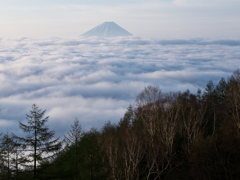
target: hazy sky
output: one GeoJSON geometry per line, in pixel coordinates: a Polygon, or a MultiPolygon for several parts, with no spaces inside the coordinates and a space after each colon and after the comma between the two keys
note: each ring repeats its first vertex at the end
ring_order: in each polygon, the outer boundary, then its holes
{"type": "Polygon", "coordinates": [[[239,9],[240,5],[240,0],[120,0],[39,0],[0,0],[0,37],[56,37],[77,36],[94,27],[106,21],[113,21],[115,22],[136,36],[146,37],[169,38],[190,38],[194,37],[221,38],[240,38],[240,13],[239,9]]]}

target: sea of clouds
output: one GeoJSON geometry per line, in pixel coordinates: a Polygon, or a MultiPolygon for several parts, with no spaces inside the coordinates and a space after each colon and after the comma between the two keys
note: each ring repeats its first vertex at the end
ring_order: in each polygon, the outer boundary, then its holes
{"type": "Polygon", "coordinates": [[[105,39],[97,38],[92,38],[77,37],[73,38],[57,38],[35,39],[30,38],[8,39],[0,38],[0,131],[4,132],[7,131],[17,133],[21,132],[18,127],[18,121],[26,123],[26,114],[29,114],[32,104],[37,104],[40,108],[47,110],[46,115],[50,116],[49,123],[50,128],[56,131],[57,135],[63,135],[68,131],[75,118],[79,119],[84,130],[88,130],[92,127],[101,128],[108,120],[116,124],[124,114],[128,106],[133,103],[136,97],[147,85],[154,85],[160,87],[164,92],[173,91],[184,91],[188,88],[192,93],[196,93],[198,88],[204,89],[208,81],[211,80],[216,83],[223,77],[228,78],[236,69],[240,68],[240,40],[226,40],[192,39],[187,40],[175,39],[166,40],[158,39],[143,39],[138,37],[116,38],[109,38],[105,39]]]}

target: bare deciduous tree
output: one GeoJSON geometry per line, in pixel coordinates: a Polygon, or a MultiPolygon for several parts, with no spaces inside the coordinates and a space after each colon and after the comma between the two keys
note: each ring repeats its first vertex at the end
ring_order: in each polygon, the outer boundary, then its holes
{"type": "Polygon", "coordinates": [[[175,94],[170,94],[167,96],[161,93],[160,89],[156,87],[148,86],[137,98],[136,104],[137,104],[137,113],[136,117],[138,117],[140,122],[142,125],[142,135],[144,140],[145,150],[145,159],[146,163],[147,179],[159,179],[162,174],[167,171],[171,170],[171,163],[174,155],[173,148],[173,144],[174,138],[176,131],[177,120],[180,115],[178,107],[174,105],[175,94]]]}

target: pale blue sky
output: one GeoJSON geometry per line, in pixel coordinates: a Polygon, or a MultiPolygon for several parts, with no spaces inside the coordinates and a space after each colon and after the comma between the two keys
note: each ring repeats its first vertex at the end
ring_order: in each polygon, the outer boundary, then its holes
{"type": "Polygon", "coordinates": [[[218,38],[240,38],[240,0],[120,0],[66,0],[0,0],[0,37],[47,37],[58,36],[62,37],[69,36],[77,36],[94,27],[106,21],[113,21],[115,22],[136,36],[146,37],[167,38],[191,38],[195,37],[218,38]]]}

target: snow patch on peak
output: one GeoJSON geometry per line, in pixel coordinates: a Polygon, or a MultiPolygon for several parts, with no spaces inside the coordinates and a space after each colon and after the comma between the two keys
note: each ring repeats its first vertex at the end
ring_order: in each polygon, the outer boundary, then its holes
{"type": "Polygon", "coordinates": [[[81,35],[84,36],[90,36],[105,37],[109,37],[126,36],[131,36],[133,35],[118,25],[114,22],[105,22],[83,34],[81,35]]]}

